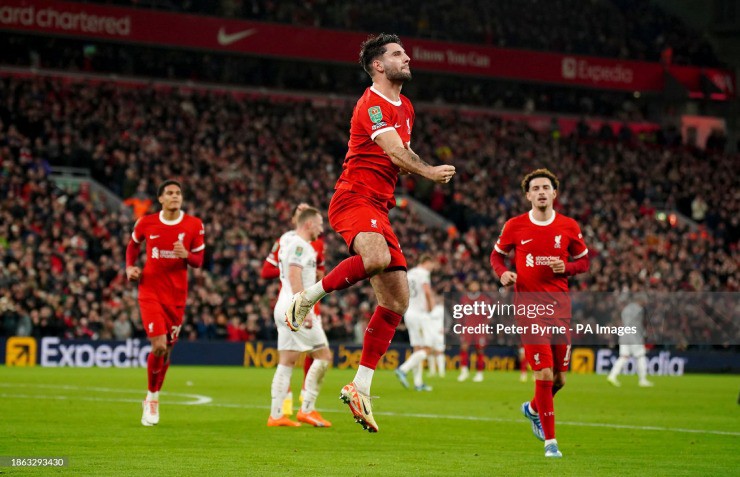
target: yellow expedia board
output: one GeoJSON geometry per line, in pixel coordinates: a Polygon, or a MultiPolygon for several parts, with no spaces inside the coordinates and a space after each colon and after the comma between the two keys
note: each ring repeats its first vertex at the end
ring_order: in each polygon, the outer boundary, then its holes
{"type": "Polygon", "coordinates": [[[34,337],[10,337],[6,344],[6,349],[5,364],[9,367],[13,366],[18,367],[31,367],[36,366],[37,348],[37,343],[34,337]]]}
{"type": "Polygon", "coordinates": [[[594,373],[595,365],[595,354],[593,350],[589,348],[575,348],[572,350],[571,359],[570,370],[572,373],[583,374],[590,374],[594,373]]]}

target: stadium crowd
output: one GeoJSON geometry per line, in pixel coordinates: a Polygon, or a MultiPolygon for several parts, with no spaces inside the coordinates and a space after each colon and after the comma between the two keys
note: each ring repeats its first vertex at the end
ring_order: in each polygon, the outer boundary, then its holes
{"type": "MultiPolygon", "coordinates": [[[[91,200],[88,189],[61,191],[49,178],[51,164],[90,168],[94,178],[124,199],[143,194],[153,198],[156,185],[165,178],[182,178],[185,189],[185,210],[201,217],[206,225],[206,260],[203,270],[193,270],[183,339],[275,339],[272,309],[279,283],[259,279],[259,271],[276,237],[288,227],[292,208],[304,200],[326,211],[344,155],[352,103],[338,99],[225,94],[162,88],[138,88],[106,83],[71,82],[41,77],[27,78],[1,77],[0,82],[0,304],[5,334],[90,338],[144,337],[132,285],[123,276],[124,250],[134,222],[129,210],[110,210],[91,200]]],[[[555,130],[540,132],[481,113],[464,113],[451,108],[418,109],[414,135],[415,151],[432,162],[451,161],[459,171],[451,187],[439,187],[413,177],[404,178],[400,188],[457,224],[456,231],[426,228],[410,208],[395,209],[394,226],[411,265],[422,252],[432,253],[441,266],[432,279],[439,293],[462,292],[470,279],[481,280],[485,292],[498,292],[487,260],[504,220],[527,209],[517,182],[524,172],[545,165],[560,175],[563,195],[556,208],[580,221],[591,252],[592,271],[576,280],[574,289],[599,292],[647,289],[658,291],[738,291],[738,196],[726,193],[735,189],[737,156],[640,142],[633,138],[599,138],[597,133],[581,129],[571,137],[561,137],[555,130]],[[659,220],[658,209],[680,209],[702,223],[696,228],[683,221],[659,220]]],[[[322,316],[330,341],[353,340],[371,311],[372,290],[366,283],[329,296],[322,304],[322,316]]],[[[328,269],[343,257],[347,250],[338,235],[326,232],[328,269]]],[[[682,332],[700,333],[707,323],[687,322],[682,332]]]]}
{"type": "Polygon", "coordinates": [[[707,40],[687,26],[678,18],[651,2],[640,0],[584,1],[574,0],[510,0],[458,2],[447,0],[432,3],[416,0],[400,3],[389,0],[378,0],[370,5],[360,0],[337,2],[325,0],[308,0],[300,2],[277,2],[270,0],[224,0],[219,2],[192,0],[177,2],[166,0],[98,0],[91,3],[114,4],[290,24],[304,26],[372,32],[389,31],[405,36],[497,46],[654,61],[669,61],[679,64],[715,66],[719,63],[707,40]]]}

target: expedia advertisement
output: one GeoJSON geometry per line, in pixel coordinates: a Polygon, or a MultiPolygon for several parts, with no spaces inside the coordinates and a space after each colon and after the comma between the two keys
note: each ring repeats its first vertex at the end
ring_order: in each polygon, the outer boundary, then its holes
{"type": "MultiPolygon", "coordinates": [[[[32,366],[53,367],[146,367],[150,346],[146,340],[104,341],[64,340],[56,337],[47,337],[40,339],[29,337],[13,337],[0,340],[0,360],[5,366],[24,367],[32,366]]],[[[275,342],[180,342],[174,347],[172,359],[174,365],[225,365],[272,368],[278,364],[278,354],[275,342]]],[[[671,376],[680,376],[688,372],[723,372],[740,373],[740,353],[733,349],[689,350],[655,349],[648,352],[648,373],[652,375],[671,376]]],[[[571,354],[571,373],[604,374],[608,373],[619,354],[617,348],[589,347],[574,347],[571,354]]],[[[509,371],[518,369],[517,349],[508,347],[490,346],[485,349],[484,364],[487,371],[509,371]]],[[[334,356],[334,367],[340,369],[357,369],[361,355],[361,346],[356,344],[331,345],[334,356]]],[[[411,349],[404,345],[392,345],[378,365],[378,369],[392,370],[398,367],[411,353],[411,349]]],[[[459,348],[455,346],[447,350],[447,369],[460,368],[459,348]]],[[[629,374],[637,372],[632,358],[621,372],[629,374]]]]}

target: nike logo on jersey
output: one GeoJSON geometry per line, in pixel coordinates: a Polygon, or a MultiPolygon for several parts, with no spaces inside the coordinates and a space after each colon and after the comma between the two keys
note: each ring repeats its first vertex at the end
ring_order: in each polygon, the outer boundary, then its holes
{"type": "Polygon", "coordinates": [[[523,245],[532,241],[534,239],[530,239],[526,240],[521,240],[521,245],[523,245]]]}
{"type": "Polygon", "coordinates": [[[160,237],[160,235],[150,235],[149,238],[151,239],[155,239],[160,237]]]}
{"type": "Polygon", "coordinates": [[[394,125],[394,128],[400,128],[401,126],[401,125],[397,123],[397,124],[394,125]]]}
{"type": "Polygon", "coordinates": [[[223,27],[219,29],[217,39],[219,45],[223,46],[227,46],[245,38],[254,34],[258,31],[253,28],[229,34],[228,35],[223,27]]]}

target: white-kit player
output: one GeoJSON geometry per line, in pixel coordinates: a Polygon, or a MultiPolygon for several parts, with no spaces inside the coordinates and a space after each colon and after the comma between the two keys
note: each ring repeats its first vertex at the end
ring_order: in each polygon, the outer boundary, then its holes
{"type": "Polygon", "coordinates": [[[283,402],[288,391],[293,369],[300,354],[307,351],[314,360],[306,377],[303,404],[297,415],[297,420],[317,427],[330,427],[331,423],[325,420],[315,409],[315,403],[326,371],[332,361],[332,354],[325,334],[320,324],[315,324],[313,311],[308,314],[301,327],[295,332],[291,331],[285,323],[285,315],[294,295],[317,282],[317,254],[310,242],[315,241],[323,231],[323,218],[317,209],[309,207],[298,214],[296,221],[296,230],[285,233],[279,240],[278,262],[280,271],[281,288],[274,311],[274,318],[278,332],[278,342],[279,362],[272,382],[271,393],[271,411],[267,426],[301,426],[298,422],[291,421],[283,412],[283,402]]]}
{"type": "Polygon", "coordinates": [[[633,334],[626,334],[619,337],[619,357],[614,364],[607,378],[608,382],[617,387],[622,386],[617,377],[621,372],[624,366],[628,361],[630,357],[636,358],[637,372],[639,380],[638,383],[640,387],[652,387],[653,383],[647,379],[647,366],[646,349],[644,343],[645,329],[644,325],[645,317],[645,307],[647,299],[644,293],[636,293],[622,310],[621,315],[622,323],[624,327],[633,327],[637,332],[633,334]]]}
{"type": "Polygon", "coordinates": [[[429,376],[433,376],[438,375],[443,378],[445,377],[446,367],[445,342],[444,307],[442,303],[437,301],[429,315],[430,353],[428,357],[429,376]]]}
{"type": "Polygon", "coordinates": [[[407,377],[408,371],[413,371],[414,383],[416,391],[431,391],[431,388],[423,383],[423,364],[431,350],[430,345],[431,337],[429,321],[429,314],[434,306],[434,298],[432,293],[430,276],[436,264],[430,255],[422,255],[417,266],[410,270],[407,275],[409,287],[409,305],[404,317],[404,322],[408,331],[410,344],[414,351],[409,357],[395,372],[399,380],[404,387],[409,388],[407,377]]]}

